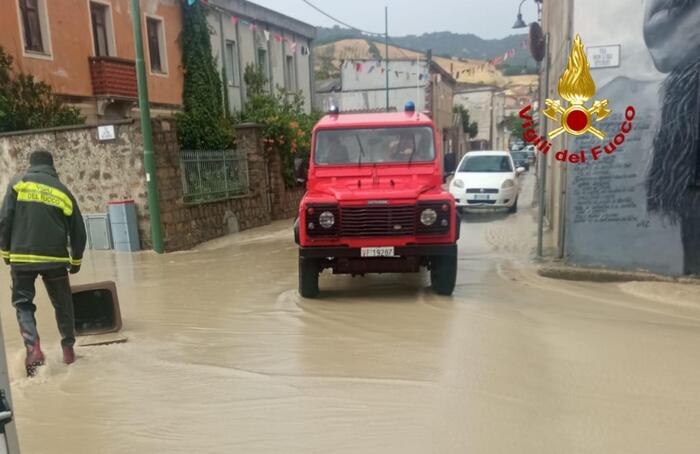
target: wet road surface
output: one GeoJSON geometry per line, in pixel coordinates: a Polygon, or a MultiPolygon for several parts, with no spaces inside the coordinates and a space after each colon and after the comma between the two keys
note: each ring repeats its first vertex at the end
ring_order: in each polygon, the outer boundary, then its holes
{"type": "MultiPolygon", "coordinates": [[[[453,299],[431,294],[426,275],[395,275],[360,278],[322,276],[322,300],[302,300],[297,293],[296,251],[288,221],[212,242],[192,252],[164,255],[91,253],[75,283],[117,280],[128,344],[78,349],[79,361],[68,368],[61,364],[57,333],[45,291],[38,290],[39,328],[49,363],[35,379],[23,378],[23,352],[7,289],[0,296],[21,453],[565,453],[698,453],[700,443],[700,287],[653,283],[598,284],[554,281],[537,276],[529,264],[535,232],[528,188],[523,192],[518,215],[492,214],[467,215],[462,224],[458,284],[453,299]]],[[[8,289],[8,275],[0,274],[0,288],[8,289]]]]}

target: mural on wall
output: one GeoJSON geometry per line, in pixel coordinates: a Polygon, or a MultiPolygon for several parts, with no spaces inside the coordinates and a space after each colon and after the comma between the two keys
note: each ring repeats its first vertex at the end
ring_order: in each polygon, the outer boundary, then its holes
{"type": "Polygon", "coordinates": [[[574,1],[574,35],[580,32],[586,46],[619,49],[619,57],[609,66],[590,68],[599,89],[595,96],[610,100],[611,115],[597,125],[606,135],[604,142],[589,135],[568,140],[568,148],[574,152],[605,144],[618,133],[627,106],[633,105],[636,111],[633,128],[614,153],[604,154],[598,161],[584,165],[569,165],[567,181],[566,258],[574,264],[645,270],[675,275],[700,273],[700,188],[699,184],[700,146],[700,0],[622,0],[612,5],[606,0],[574,1]]]}
{"type": "Polygon", "coordinates": [[[644,24],[644,39],[656,67],[659,71],[668,75],[662,85],[661,122],[653,144],[653,155],[647,182],[647,201],[649,210],[667,217],[671,223],[680,223],[684,257],[684,274],[700,274],[700,48],[700,0],[647,0],[644,24]]]}

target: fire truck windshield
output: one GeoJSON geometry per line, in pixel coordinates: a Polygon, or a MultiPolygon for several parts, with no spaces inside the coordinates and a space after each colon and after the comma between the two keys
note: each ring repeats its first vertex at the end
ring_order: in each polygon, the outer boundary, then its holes
{"type": "Polygon", "coordinates": [[[394,127],[390,128],[354,129],[321,130],[317,131],[314,156],[314,162],[318,165],[397,163],[426,162],[435,160],[435,148],[433,138],[433,130],[429,127],[394,127]]]}

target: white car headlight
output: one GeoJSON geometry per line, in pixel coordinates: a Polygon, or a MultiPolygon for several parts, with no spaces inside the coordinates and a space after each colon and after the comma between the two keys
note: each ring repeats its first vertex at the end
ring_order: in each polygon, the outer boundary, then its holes
{"type": "Polygon", "coordinates": [[[437,218],[437,214],[435,210],[431,208],[426,208],[428,209],[423,210],[421,214],[420,219],[421,223],[426,226],[430,226],[434,224],[436,222],[437,218]]]}
{"type": "Polygon", "coordinates": [[[504,181],[501,187],[503,189],[511,188],[514,187],[514,182],[512,179],[508,179],[504,181]]]}
{"type": "Polygon", "coordinates": [[[459,188],[464,188],[464,184],[463,180],[459,179],[454,179],[453,182],[454,187],[459,188]]]}
{"type": "Polygon", "coordinates": [[[321,213],[319,217],[319,223],[323,228],[328,229],[332,227],[335,223],[335,219],[334,214],[328,211],[321,213]]]}

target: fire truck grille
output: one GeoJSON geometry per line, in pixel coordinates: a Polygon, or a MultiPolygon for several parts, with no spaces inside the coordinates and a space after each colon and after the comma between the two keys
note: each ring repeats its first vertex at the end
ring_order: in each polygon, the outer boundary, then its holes
{"type": "Polygon", "coordinates": [[[340,235],[348,237],[365,237],[415,235],[416,209],[415,205],[405,205],[403,206],[349,207],[341,207],[341,217],[340,235]]]}

